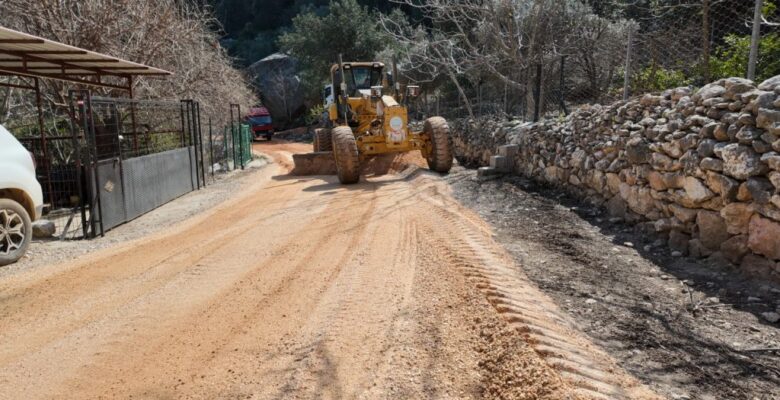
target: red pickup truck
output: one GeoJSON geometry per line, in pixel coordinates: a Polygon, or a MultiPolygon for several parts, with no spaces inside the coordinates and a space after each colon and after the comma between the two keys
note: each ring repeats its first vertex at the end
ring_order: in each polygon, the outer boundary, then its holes
{"type": "Polygon", "coordinates": [[[249,113],[243,118],[251,127],[253,134],[255,140],[261,137],[265,137],[265,139],[270,141],[272,138],[274,133],[273,122],[270,113],[266,107],[260,106],[250,108],[249,113]]]}

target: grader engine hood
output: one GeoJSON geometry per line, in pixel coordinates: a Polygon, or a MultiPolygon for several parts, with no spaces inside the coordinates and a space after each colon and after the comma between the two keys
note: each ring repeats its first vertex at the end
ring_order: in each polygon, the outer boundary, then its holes
{"type": "Polygon", "coordinates": [[[408,135],[407,126],[407,112],[406,108],[400,105],[390,96],[383,96],[377,104],[377,115],[383,118],[383,130],[385,133],[388,146],[396,145],[405,141],[408,135]]]}

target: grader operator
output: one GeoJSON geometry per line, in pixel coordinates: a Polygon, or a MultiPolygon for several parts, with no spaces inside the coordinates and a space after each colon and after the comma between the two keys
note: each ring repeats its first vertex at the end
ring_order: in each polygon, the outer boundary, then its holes
{"type": "Polygon", "coordinates": [[[452,155],[450,145],[449,128],[445,119],[441,117],[431,117],[425,121],[421,132],[411,131],[408,121],[407,103],[420,95],[420,87],[407,85],[404,95],[400,94],[402,86],[397,82],[392,82],[397,75],[395,65],[392,76],[383,76],[384,64],[379,62],[343,62],[333,65],[330,72],[335,101],[328,106],[325,127],[315,130],[314,153],[332,152],[339,181],[343,184],[350,184],[359,182],[361,161],[373,155],[420,150],[431,170],[446,174],[452,167],[452,155]]]}

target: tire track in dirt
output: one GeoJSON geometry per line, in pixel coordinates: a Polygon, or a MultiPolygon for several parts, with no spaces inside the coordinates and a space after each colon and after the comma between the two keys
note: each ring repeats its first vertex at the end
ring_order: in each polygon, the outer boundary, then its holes
{"type": "Polygon", "coordinates": [[[550,300],[530,283],[514,265],[513,260],[485,234],[486,228],[477,218],[465,215],[460,206],[444,197],[425,196],[427,202],[433,206],[433,211],[447,223],[440,226],[455,230],[448,235],[442,234],[440,242],[454,264],[481,289],[496,309],[510,325],[527,336],[532,347],[570,384],[581,394],[589,398],[622,400],[648,398],[658,398],[636,380],[620,369],[613,360],[581,334],[575,331],[570,323],[550,300]]]}
{"type": "MultiPolygon", "coordinates": [[[[198,292],[217,292],[206,304],[195,307],[190,306],[172,315],[144,321],[136,330],[147,333],[136,337],[125,337],[116,343],[147,343],[141,354],[128,358],[127,354],[132,352],[131,346],[116,346],[108,355],[94,361],[94,366],[78,372],[77,376],[105,375],[106,364],[114,371],[112,375],[123,377],[110,382],[111,392],[100,390],[92,392],[90,381],[78,378],[67,383],[59,392],[74,391],[91,396],[123,397],[130,395],[143,397],[156,396],[174,396],[185,383],[191,387],[197,397],[216,397],[225,393],[208,393],[208,374],[232,363],[232,349],[244,347],[238,344],[259,333],[256,328],[267,316],[262,315],[285,299],[287,309],[300,300],[311,301],[297,298],[296,293],[302,290],[315,291],[314,285],[319,283],[307,279],[321,266],[312,261],[324,254],[330,255],[328,249],[344,252],[351,247],[336,246],[344,241],[355,241],[362,233],[359,224],[349,223],[332,233],[326,240],[313,242],[306,246],[300,243],[305,236],[302,232],[281,244],[268,243],[276,248],[272,257],[249,267],[238,279],[231,279],[232,284],[219,290],[209,287],[210,278],[202,281],[190,281],[180,284],[198,292]],[[157,371],[166,371],[165,376],[159,376],[157,371]],[[177,365],[169,365],[172,360],[177,360],[177,365]],[[196,377],[178,382],[183,377],[196,377]],[[181,339],[170,340],[172,334],[181,339]],[[134,386],[134,382],[142,382],[142,386],[134,386]]],[[[309,224],[301,223],[297,227],[308,232],[322,232],[321,224],[330,224],[335,217],[330,215],[331,205],[338,205],[339,200],[330,202],[309,224]]],[[[362,221],[374,203],[368,202],[354,209],[355,221],[362,221]]],[[[152,304],[147,312],[143,310],[134,311],[135,315],[147,315],[158,307],[152,304]]]]}
{"type": "MultiPolygon", "coordinates": [[[[227,265],[219,260],[226,254],[240,254],[243,246],[256,231],[251,230],[228,240],[219,235],[213,237],[213,242],[222,245],[209,248],[219,250],[215,255],[208,255],[198,258],[199,262],[191,263],[189,258],[183,258],[179,264],[166,264],[161,266],[171,270],[159,275],[152,283],[139,288],[126,281],[116,282],[121,288],[120,295],[128,291],[133,295],[122,296],[118,299],[105,298],[105,304],[96,311],[90,309],[90,320],[67,321],[71,330],[61,331],[57,319],[41,321],[41,330],[52,337],[43,347],[28,346],[15,350],[30,353],[24,360],[24,366],[37,365],[34,373],[52,383],[59,374],[52,369],[66,367],[47,364],[46,359],[67,355],[70,362],[94,357],[82,350],[84,342],[95,342],[91,338],[100,333],[100,343],[90,343],[91,347],[108,347],[95,356],[111,353],[111,344],[125,342],[133,338],[133,334],[127,335],[127,331],[138,332],[155,332],[159,325],[165,323],[163,316],[182,311],[166,304],[166,299],[175,295],[176,290],[191,290],[198,287],[202,293],[218,292],[219,286],[228,284],[237,279],[236,274],[241,274],[244,262],[253,259],[249,257],[240,258],[238,263],[227,265]],[[118,332],[126,336],[117,337],[118,332]],[[203,274],[206,270],[211,274],[203,274]]],[[[272,246],[279,245],[278,249],[268,255],[278,257],[289,252],[282,243],[294,243],[296,230],[291,229],[287,234],[276,236],[277,242],[269,239],[268,244],[272,246]]],[[[25,370],[10,365],[5,368],[0,376],[8,377],[25,370]]],[[[299,228],[304,230],[308,216],[301,213],[299,228]]],[[[132,354],[135,350],[129,347],[124,354],[132,354]]],[[[132,343],[148,343],[145,338],[132,343]]],[[[47,312],[45,315],[54,317],[55,312],[47,312]]],[[[92,294],[87,290],[87,298],[93,298],[92,294]]],[[[320,209],[311,209],[315,215],[320,209]]]]}
{"type": "MultiPolygon", "coordinates": [[[[417,170],[372,177],[354,186],[339,186],[333,177],[291,177],[278,174],[301,145],[268,144],[273,158],[284,165],[268,167],[237,198],[168,230],[61,265],[27,271],[0,281],[0,398],[433,398],[501,397],[546,399],[619,398],[618,388],[641,398],[641,388],[632,388],[619,369],[604,372],[606,363],[587,340],[566,326],[568,320],[520,274],[490,236],[490,230],[476,217],[464,211],[449,197],[447,184],[435,175],[417,170]]],[[[403,166],[403,157],[388,164],[391,170],[403,166]]]]}
{"type": "MultiPolygon", "coordinates": [[[[177,235],[159,242],[151,241],[141,242],[118,254],[104,258],[99,256],[89,262],[39,283],[29,286],[19,285],[12,288],[13,307],[5,304],[0,309],[2,315],[14,324],[4,324],[0,329],[0,343],[23,334],[29,347],[12,352],[9,348],[0,347],[0,362],[9,362],[30,349],[42,346],[100,318],[111,311],[167,284],[183,272],[195,273],[198,264],[206,257],[230,245],[237,239],[248,239],[246,229],[261,222],[272,224],[282,215],[269,215],[273,210],[262,212],[229,227],[230,222],[241,210],[254,205],[252,199],[246,199],[228,207],[229,217],[207,230],[177,235]],[[159,256],[142,262],[128,255],[140,253],[159,256]],[[59,318],[63,314],[69,314],[70,318],[66,321],[59,318]],[[83,290],[89,286],[89,294],[84,296],[83,290]],[[179,243],[194,243],[180,247],[179,243]],[[78,295],[78,303],[72,300],[78,295]],[[121,284],[122,290],[116,290],[121,284]]],[[[290,198],[294,195],[292,191],[281,196],[290,198]]]]}
{"type": "MultiPolygon", "coordinates": [[[[338,358],[338,355],[328,355],[328,349],[343,347],[352,340],[354,326],[359,325],[372,327],[384,325],[388,313],[401,308],[411,290],[411,281],[416,269],[416,244],[412,239],[411,226],[403,208],[410,201],[407,196],[398,196],[402,192],[394,187],[391,180],[388,185],[367,182],[372,199],[378,198],[370,208],[370,214],[364,217],[364,231],[358,239],[347,246],[352,249],[336,262],[343,266],[333,283],[323,295],[324,299],[313,314],[317,317],[309,323],[307,328],[316,340],[306,346],[315,350],[315,357],[304,357],[308,367],[302,369],[295,380],[286,389],[293,390],[301,382],[310,381],[326,358],[338,358]],[[326,320],[328,328],[322,331],[321,326],[326,320]],[[377,266],[382,272],[377,273],[377,266]]],[[[393,328],[392,324],[374,331],[381,342],[393,328]]],[[[367,346],[358,356],[367,363],[373,346],[367,346]]],[[[361,376],[368,371],[349,371],[341,374],[345,376],[357,375],[361,376]]],[[[359,342],[371,341],[372,335],[359,338],[359,342]]],[[[356,384],[367,385],[365,377],[356,380],[356,384]]],[[[373,370],[362,363],[358,363],[362,369],[373,370]]],[[[342,398],[336,393],[330,393],[336,398],[342,398]]],[[[309,389],[318,387],[310,384],[309,389]]],[[[366,195],[360,194],[358,199],[366,195]]]]}

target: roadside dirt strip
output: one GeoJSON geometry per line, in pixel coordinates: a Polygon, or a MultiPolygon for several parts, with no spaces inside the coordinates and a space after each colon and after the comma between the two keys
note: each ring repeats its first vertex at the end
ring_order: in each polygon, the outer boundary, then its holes
{"type": "Polygon", "coordinates": [[[20,271],[0,279],[0,399],[37,398],[493,398],[522,399],[649,399],[659,398],[620,369],[611,358],[574,329],[567,316],[526,278],[521,268],[493,241],[489,226],[450,197],[448,185],[437,176],[413,167],[397,173],[408,160],[395,159],[373,163],[368,178],[358,185],[340,186],[334,177],[289,177],[291,153],[309,151],[310,146],[295,144],[255,145],[277,162],[255,173],[256,179],[232,199],[203,214],[177,224],[164,231],[61,264],[20,271]],[[393,174],[370,176],[388,168],[393,174]]]}

